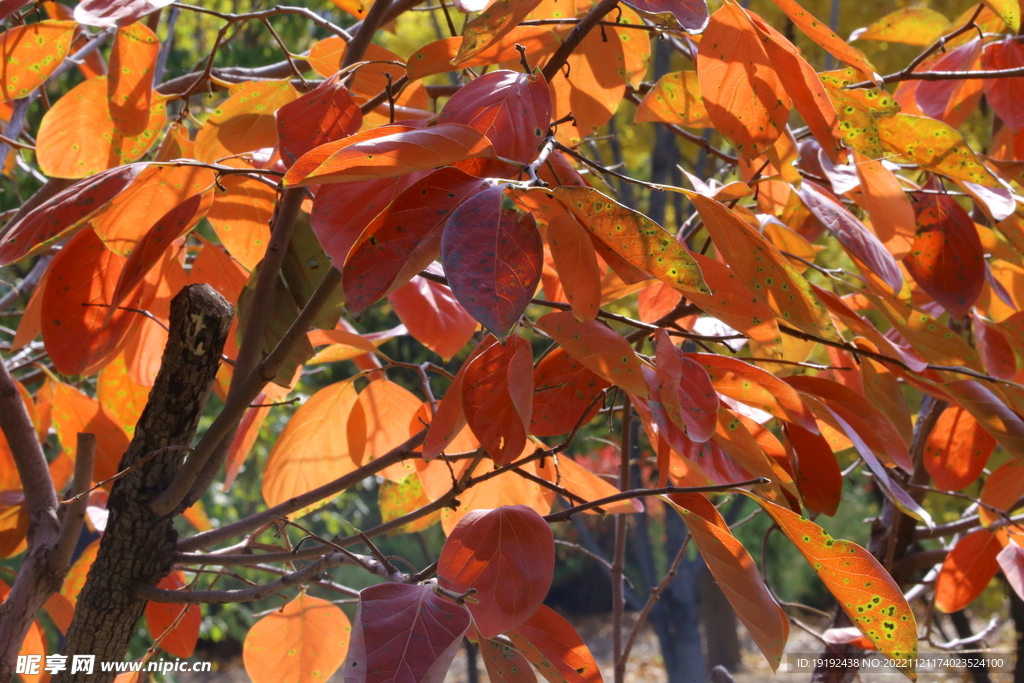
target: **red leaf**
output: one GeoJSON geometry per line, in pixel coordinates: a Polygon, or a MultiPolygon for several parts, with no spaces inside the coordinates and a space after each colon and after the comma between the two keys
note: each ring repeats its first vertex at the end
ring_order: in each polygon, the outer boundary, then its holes
{"type": "MultiPolygon", "coordinates": [[[[987,99],[999,117],[1014,131],[1019,130],[1024,124],[1024,108],[1021,101],[1024,96],[1024,78],[993,78],[983,80],[987,99]]],[[[991,43],[985,46],[982,61],[983,68],[989,70],[1016,68],[1024,66],[1024,47],[1017,42],[1014,36],[1007,36],[1003,41],[991,43]]]]}
{"type": "Polygon", "coordinates": [[[69,231],[82,226],[86,220],[132,183],[132,182],[147,165],[143,164],[131,164],[104,171],[77,182],[41,204],[16,223],[6,226],[0,244],[0,265],[6,265],[48,249],[52,244],[68,235],[69,231]]]}
{"type": "Polygon", "coordinates": [[[532,408],[533,378],[532,357],[529,344],[518,335],[512,335],[504,345],[494,342],[487,347],[468,364],[463,380],[462,393],[462,408],[471,430],[498,467],[520,456],[525,446],[532,408]]]}
{"type": "Polygon", "coordinates": [[[609,382],[599,376],[568,354],[564,348],[558,348],[542,359],[535,369],[535,389],[529,433],[538,436],[555,436],[570,433],[577,424],[587,424],[599,410],[600,404],[594,402],[604,389],[610,386],[609,382]],[[584,413],[593,403],[593,407],[585,416],[584,413]]]}
{"type": "Polygon", "coordinates": [[[441,683],[471,624],[471,617],[467,608],[437,594],[431,586],[384,583],[361,590],[347,658],[342,667],[346,683],[441,683]]]}
{"type": "Polygon", "coordinates": [[[409,186],[373,219],[358,237],[345,262],[343,270],[343,285],[348,309],[355,315],[396,288],[402,286],[434,261],[440,252],[441,232],[452,213],[468,197],[486,187],[481,180],[455,168],[447,167],[434,172],[409,186]]]}
{"type": "Polygon", "coordinates": [[[942,611],[948,613],[958,611],[968,606],[984,590],[999,568],[998,556],[1001,549],[1001,545],[996,534],[986,529],[978,529],[958,541],[943,563],[935,584],[935,605],[942,611]]]}
{"type": "Polygon", "coordinates": [[[321,246],[337,268],[343,266],[352,247],[364,230],[380,212],[384,210],[401,191],[422,177],[419,173],[395,178],[386,178],[355,183],[323,185],[317,190],[310,215],[311,226],[321,246]]]}
{"type": "Polygon", "coordinates": [[[351,625],[345,613],[337,606],[323,599],[310,596],[303,591],[278,610],[273,611],[255,623],[247,634],[243,647],[243,664],[253,683],[311,683],[328,680],[341,664],[348,650],[351,625]]]}
{"type": "Polygon", "coordinates": [[[149,14],[170,4],[174,0],[84,0],[75,7],[74,15],[75,20],[84,25],[101,27],[120,26],[126,26],[149,14]]]}
{"type": "MultiPolygon", "coordinates": [[[[466,125],[479,131],[492,141],[496,155],[506,159],[527,164],[533,161],[546,134],[551,117],[551,98],[547,83],[542,76],[498,69],[471,81],[452,96],[444,106],[438,118],[440,123],[452,123],[466,125]]],[[[465,169],[476,175],[485,176],[513,177],[521,168],[501,161],[481,159],[465,169]]]]}
{"type": "Polygon", "coordinates": [[[801,197],[814,216],[838,239],[845,249],[862,268],[866,268],[879,277],[891,290],[892,295],[899,293],[903,286],[903,276],[896,261],[875,235],[864,226],[853,214],[827,194],[824,190],[809,180],[805,180],[799,193],[801,197]]]}
{"type": "Polygon", "coordinates": [[[705,107],[716,129],[733,143],[739,155],[750,160],[762,154],[779,138],[788,120],[790,99],[750,19],[740,6],[731,2],[725,4],[713,14],[701,38],[697,59],[697,72],[705,107]]]}
{"type": "Polygon", "coordinates": [[[790,424],[784,427],[785,442],[793,460],[794,479],[804,504],[810,511],[831,516],[835,515],[841,499],[843,484],[842,474],[833,451],[824,437],[810,432],[799,426],[790,424]]]}
{"type": "Polygon", "coordinates": [[[444,359],[449,360],[464,347],[476,331],[478,323],[459,303],[448,287],[421,277],[416,277],[387,296],[399,318],[406,326],[411,336],[444,359]]]}
{"type": "Polygon", "coordinates": [[[537,289],[543,265],[543,243],[532,214],[521,214],[514,209],[504,208],[505,194],[501,187],[493,187],[476,194],[452,213],[444,229],[441,241],[442,262],[452,291],[469,313],[498,338],[504,340],[525,310],[537,289]]]}
{"type": "Polygon", "coordinates": [[[335,182],[350,182],[397,176],[420,170],[455,164],[468,159],[493,158],[495,153],[490,140],[477,130],[460,124],[441,124],[419,130],[397,125],[395,132],[389,133],[387,126],[375,130],[382,135],[366,139],[347,138],[339,142],[322,145],[308,152],[296,161],[282,180],[283,185],[296,187],[335,182]]]}
{"type": "Polygon", "coordinates": [[[665,330],[658,330],[656,337],[657,342],[656,369],[660,400],[669,419],[685,432],[690,439],[696,442],[707,442],[715,432],[718,420],[719,398],[707,373],[701,365],[682,354],[673,344],[665,330]]]}
{"type": "Polygon", "coordinates": [[[968,412],[958,405],[950,405],[945,409],[929,435],[924,449],[924,463],[937,488],[950,491],[959,491],[975,481],[985,466],[995,447],[996,441],[968,412]]]}
{"type": "MultiPolygon", "coordinates": [[[[182,658],[192,657],[197,642],[202,619],[200,604],[187,605],[153,602],[147,602],[145,610],[146,621],[151,635],[155,641],[159,640],[160,647],[170,654],[182,658]],[[186,613],[172,630],[168,630],[183,611],[186,613]]],[[[158,588],[170,590],[181,590],[188,584],[182,571],[174,571],[157,583],[158,588]]]]}
{"type": "Polygon", "coordinates": [[[520,625],[535,613],[545,598],[552,581],[554,566],[554,544],[553,535],[546,521],[531,508],[520,505],[470,512],[455,526],[443,548],[438,563],[439,586],[461,594],[474,587],[477,591],[473,596],[477,602],[468,604],[476,626],[484,637],[493,637],[520,625]]]}
{"type": "Polygon", "coordinates": [[[1013,329],[1008,323],[1020,314],[1015,314],[1003,322],[1003,327],[986,321],[976,313],[972,317],[975,344],[988,373],[1001,379],[1011,380],[1017,373],[1015,353],[1003,329],[1013,329]]]}
{"type": "Polygon", "coordinates": [[[925,186],[931,193],[918,195],[914,205],[918,226],[917,235],[910,252],[903,261],[911,275],[922,289],[954,317],[960,319],[968,313],[981,292],[985,279],[984,250],[972,220],[955,199],[941,192],[941,184],[933,178],[925,186]]]}
{"type": "Polygon", "coordinates": [[[648,398],[648,388],[643,376],[641,363],[630,345],[621,335],[598,321],[577,322],[571,312],[548,313],[537,321],[537,326],[580,362],[603,378],[640,397],[648,398]]]}
{"type": "Polygon", "coordinates": [[[508,634],[514,646],[542,673],[554,669],[548,677],[553,681],[563,680],[569,683],[600,683],[604,680],[592,654],[571,624],[547,606],[541,605],[532,617],[508,634]]]}
{"type": "Polygon", "coordinates": [[[282,156],[291,163],[315,147],[358,133],[362,124],[362,113],[346,87],[336,80],[328,79],[315,89],[281,107],[276,112],[278,138],[282,156]]]}

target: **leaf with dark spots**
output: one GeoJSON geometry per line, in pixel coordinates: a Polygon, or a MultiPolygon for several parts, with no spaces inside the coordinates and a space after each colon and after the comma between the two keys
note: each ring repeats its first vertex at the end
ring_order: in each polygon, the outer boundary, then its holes
{"type": "Polygon", "coordinates": [[[933,178],[925,187],[930,193],[918,195],[914,206],[918,224],[917,236],[904,262],[911,275],[920,287],[955,318],[961,318],[968,313],[981,292],[985,279],[984,250],[973,222],[965,210],[950,196],[942,193],[940,184],[933,178]]]}
{"type": "Polygon", "coordinates": [[[459,302],[483,325],[503,341],[525,310],[538,286],[543,265],[543,243],[532,214],[523,214],[504,206],[505,194],[501,187],[492,187],[478,193],[453,212],[445,226],[441,241],[442,262],[451,288],[459,302]]]}

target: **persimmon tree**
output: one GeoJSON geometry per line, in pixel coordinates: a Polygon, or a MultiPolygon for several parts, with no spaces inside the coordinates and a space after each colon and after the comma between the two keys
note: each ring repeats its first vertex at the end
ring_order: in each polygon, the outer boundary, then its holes
{"type": "MultiPolygon", "coordinates": [[[[476,642],[493,681],[601,681],[597,662],[571,624],[544,603],[555,566],[555,533],[577,514],[609,516],[614,679],[621,682],[636,635],[687,554],[681,545],[629,629],[624,615],[627,543],[647,505],[674,513],[769,665],[777,669],[800,606],[781,602],[718,508],[725,499],[748,500],[797,548],[837,602],[830,628],[816,635],[832,653],[868,649],[911,662],[921,642],[946,651],[982,642],[989,631],[947,642],[934,632],[934,611],[960,612],[1001,572],[1014,592],[1024,595],[1024,547],[1013,511],[1024,493],[1024,394],[1017,358],[1024,350],[1024,229],[1017,191],[1024,180],[1024,62],[1017,0],[985,0],[952,20],[930,9],[902,9],[855,33],[859,51],[794,0],[707,6],[703,0],[503,0],[420,6],[418,0],[336,1],[348,14],[285,6],[234,13],[160,0],[83,0],[79,5],[2,1],[0,147],[11,204],[0,237],[4,284],[0,383],[0,553],[17,572],[0,586],[0,681],[12,680],[18,653],[45,650],[41,612],[63,633],[63,653],[121,662],[145,615],[154,654],[192,655],[204,605],[280,598],[245,637],[245,668],[256,683],[319,681],[340,668],[350,681],[442,681],[464,637],[476,642]],[[844,485],[868,481],[882,502],[864,546],[831,537],[820,524],[843,504],[844,485]],[[380,525],[328,538],[313,529],[338,495],[372,481],[379,491],[380,525]],[[201,501],[213,487],[228,494],[245,462],[261,468],[262,511],[212,526],[201,501]],[[215,22],[211,51],[188,74],[164,77],[178,16],[215,22]],[[430,11],[451,33],[400,55],[373,41],[410,11],[430,11]],[[436,562],[423,567],[380,551],[374,537],[413,533],[439,522],[447,538],[436,562]],[[283,53],[283,61],[245,68],[223,63],[223,50],[251,26],[283,53]],[[612,430],[619,468],[613,483],[575,458],[593,429],[612,430]],[[901,70],[881,77],[866,55],[872,39],[920,46],[901,70]],[[618,134],[628,123],[659,141],[651,167],[624,158],[618,134]],[[249,455],[275,405],[289,417],[262,464],[249,455]],[[315,42],[291,46],[274,27],[284,19],[302,24],[315,42]],[[821,72],[794,42],[843,64],[821,72]],[[335,579],[341,566],[366,573],[360,590],[335,579]],[[76,551],[85,515],[103,538],[76,551]],[[357,601],[352,618],[329,598],[357,601]],[[956,520],[931,519],[953,505],[956,520]]],[[[111,680],[115,673],[68,670],[55,680],[111,680]]],[[[854,670],[827,669],[817,679],[846,680],[854,670]]]]}

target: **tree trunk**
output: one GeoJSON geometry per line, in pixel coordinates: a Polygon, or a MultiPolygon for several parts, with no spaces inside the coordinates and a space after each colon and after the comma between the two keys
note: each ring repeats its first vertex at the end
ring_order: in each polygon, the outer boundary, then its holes
{"type": "MultiPolygon", "coordinates": [[[[974,634],[971,628],[970,621],[965,610],[961,610],[949,614],[949,617],[955,629],[959,639],[967,639],[973,636],[974,634]]],[[[967,666],[967,671],[970,675],[974,683],[991,683],[991,678],[988,670],[984,665],[967,666]]]]}
{"type": "Polygon", "coordinates": [[[1013,672],[1013,679],[1015,683],[1024,683],[1024,602],[1013,589],[1008,587],[1007,592],[1009,596],[1010,606],[1010,613],[1014,623],[1015,629],[1015,660],[1013,672]]]}
{"type": "MultiPolygon", "coordinates": [[[[135,595],[136,584],[155,584],[170,571],[177,538],[172,522],[181,509],[160,518],[150,511],[149,502],[169,485],[183,461],[196,429],[216,373],[233,312],[232,307],[208,285],[192,285],[183,289],[172,301],[169,337],[158,376],[127,453],[121,459],[119,470],[135,468],[114,483],[108,503],[109,518],[96,561],[91,568],[63,647],[65,655],[94,655],[97,662],[122,660],[147,603],[135,595]]],[[[97,670],[91,676],[81,671],[71,674],[71,667],[55,677],[55,683],[108,683],[116,674],[97,670]]]]}
{"type": "Polygon", "coordinates": [[[730,672],[737,672],[741,662],[741,651],[737,628],[737,617],[728,599],[709,571],[701,572],[698,582],[698,590],[701,597],[700,612],[705,634],[707,666],[711,668],[722,667],[730,672]]]}

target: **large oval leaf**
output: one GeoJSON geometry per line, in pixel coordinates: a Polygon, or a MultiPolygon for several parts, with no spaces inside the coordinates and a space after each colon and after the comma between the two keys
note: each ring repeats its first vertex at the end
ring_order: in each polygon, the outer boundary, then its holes
{"type": "Polygon", "coordinates": [[[344,660],[348,650],[351,627],[349,619],[340,608],[328,601],[307,595],[304,591],[279,610],[275,610],[255,623],[248,632],[243,647],[243,660],[246,671],[254,683],[321,683],[329,678],[344,660]]]}
{"type": "Polygon", "coordinates": [[[596,414],[600,406],[594,402],[610,384],[568,353],[564,348],[557,348],[542,359],[535,369],[535,389],[529,433],[538,436],[555,436],[570,433],[577,424],[585,424],[596,414]]]}
{"type": "Polygon", "coordinates": [[[291,162],[317,146],[340,139],[358,132],[362,124],[362,113],[347,88],[338,81],[329,79],[312,91],[280,107],[276,113],[278,139],[282,155],[291,162]]]}
{"type": "Polygon", "coordinates": [[[540,671],[551,681],[564,681],[568,683],[601,683],[603,678],[593,655],[573,626],[549,607],[541,605],[536,614],[508,634],[514,646],[540,671]]]}
{"type": "Polygon", "coordinates": [[[334,480],[356,468],[350,454],[352,449],[346,430],[348,418],[357,399],[357,394],[351,382],[338,382],[322,389],[309,398],[294,414],[277,440],[267,459],[262,484],[262,491],[265,502],[271,507],[334,480]]]}
{"type": "Polygon", "coordinates": [[[10,101],[26,97],[43,83],[63,62],[69,51],[76,28],[74,21],[45,20],[34,24],[18,26],[0,34],[0,54],[4,67],[0,73],[0,86],[3,98],[10,101]]]}
{"type": "Polygon", "coordinates": [[[399,318],[406,326],[411,336],[444,359],[449,360],[469,342],[478,328],[478,323],[461,305],[447,286],[421,277],[416,277],[387,296],[399,318]]]}
{"type": "Polygon", "coordinates": [[[924,464],[936,487],[950,491],[959,491],[974,482],[983,470],[996,445],[996,441],[962,406],[952,405],[945,409],[928,436],[924,451],[924,464]]]}
{"type": "Polygon", "coordinates": [[[275,111],[298,97],[298,93],[288,80],[276,81],[249,81],[232,87],[231,96],[217,107],[196,134],[194,152],[196,160],[207,162],[221,161],[229,165],[239,165],[243,162],[228,157],[277,145],[277,130],[275,111]]]}
{"type": "Polygon", "coordinates": [[[529,344],[520,336],[514,335],[503,345],[494,341],[468,364],[462,380],[462,408],[471,430],[498,467],[520,456],[527,442],[527,431],[532,410],[533,377],[532,358],[529,344]]]}
{"type": "Polygon", "coordinates": [[[473,196],[452,213],[445,226],[441,241],[442,262],[452,291],[467,311],[498,338],[504,340],[525,310],[537,289],[543,265],[543,242],[532,214],[523,214],[514,209],[505,207],[506,197],[502,187],[491,187],[473,196]]]}
{"type": "Polygon", "coordinates": [[[107,81],[109,105],[111,117],[118,131],[125,136],[139,135],[147,129],[151,112],[154,73],[160,45],[157,35],[144,24],[134,23],[119,29],[116,34],[110,56],[109,75],[107,81]]]}
{"type": "MultiPolygon", "coordinates": [[[[145,610],[147,626],[154,641],[159,640],[160,648],[177,657],[187,658],[192,656],[198,640],[202,617],[200,605],[196,604],[185,605],[154,602],[147,602],[145,610]]],[[[158,588],[172,590],[183,590],[187,584],[183,571],[174,570],[157,584],[158,588]]]]}
{"type": "Polygon", "coordinates": [[[935,582],[935,606],[943,612],[950,613],[963,609],[976,599],[986,587],[999,569],[998,555],[1003,547],[996,534],[986,529],[978,529],[959,540],[945,559],[935,582]]]}
{"type": "Polygon", "coordinates": [[[485,511],[479,510],[467,514],[450,533],[438,562],[438,578],[441,586],[461,594],[475,587],[474,603],[468,604],[476,625],[482,636],[492,637],[518,626],[534,614],[546,596],[552,580],[554,565],[554,539],[548,523],[530,507],[515,505],[485,511]]]}
{"type": "Polygon", "coordinates": [[[384,583],[361,590],[347,659],[343,669],[345,683],[441,683],[471,624],[470,614],[466,607],[438,594],[431,586],[384,583]]]}

